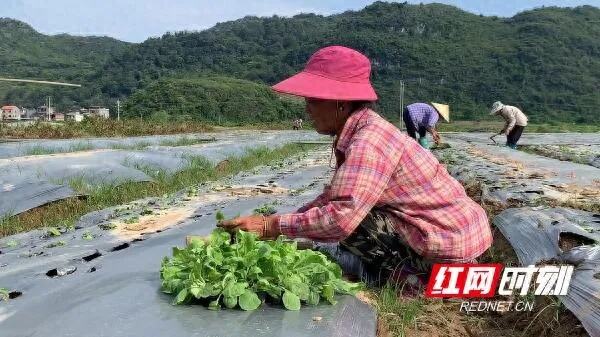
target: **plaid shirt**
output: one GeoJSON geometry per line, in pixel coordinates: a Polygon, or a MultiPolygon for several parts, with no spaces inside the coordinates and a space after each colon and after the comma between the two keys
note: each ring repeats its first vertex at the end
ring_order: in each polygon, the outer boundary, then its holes
{"type": "Polygon", "coordinates": [[[434,128],[438,121],[439,117],[437,110],[428,104],[422,103],[413,103],[406,107],[415,127],[417,130],[421,127],[428,128],[434,128]]]}
{"type": "Polygon", "coordinates": [[[480,255],[491,245],[492,235],[485,211],[466,195],[464,188],[454,179],[432,154],[373,111],[365,109],[351,115],[336,143],[336,157],[339,162],[331,183],[319,197],[293,214],[280,215],[278,221],[281,232],[290,237],[302,237],[325,242],[342,241],[354,231],[372,208],[379,208],[387,211],[401,239],[422,256],[431,260],[457,262],[472,260],[480,255]]]}

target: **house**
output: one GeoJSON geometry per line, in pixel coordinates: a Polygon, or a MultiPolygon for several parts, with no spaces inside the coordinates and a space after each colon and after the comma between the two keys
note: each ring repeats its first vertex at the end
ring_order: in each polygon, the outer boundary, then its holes
{"type": "Polygon", "coordinates": [[[83,121],[84,116],[78,111],[72,111],[66,114],[65,115],[65,121],[72,121],[79,122],[83,121]]]}
{"type": "Polygon", "coordinates": [[[1,108],[1,119],[6,120],[20,120],[21,118],[21,110],[19,107],[11,105],[7,105],[2,107],[1,108]]]}
{"type": "Polygon", "coordinates": [[[92,107],[80,109],[81,114],[85,117],[97,117],[109,119],[109,109],[107,108],[102,107],[98,106],[90,106],[92,107]]]}
{"type": "Polygon", "coordinates": [[[54,115],[55,111],[54,107],[41,106],[36,109],[36,112],[32,119],[41,120],[52,120],[51,116],[54,115]]]}
{"type": "Polygon", "coordinates": [[[21,118],[24,119],[34,119],[35,116],[37,112],[37,110],[33,108],[28,108],[22,107],[21,110],[21,118]]]}

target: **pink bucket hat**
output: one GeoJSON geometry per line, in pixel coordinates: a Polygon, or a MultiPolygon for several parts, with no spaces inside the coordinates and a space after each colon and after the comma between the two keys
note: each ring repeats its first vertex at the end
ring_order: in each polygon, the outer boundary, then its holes
{"type": "Polygon", "coordinates": [[[370,75],[371,67],[369,59],[358,51],[342,46],[331,46],[320,49],[311,56],[303,71],[277,84],[272,87],[275,91],[304,97],[334,100],[357,101],[377,101],[377,96],[370,82],[370,75]]]}

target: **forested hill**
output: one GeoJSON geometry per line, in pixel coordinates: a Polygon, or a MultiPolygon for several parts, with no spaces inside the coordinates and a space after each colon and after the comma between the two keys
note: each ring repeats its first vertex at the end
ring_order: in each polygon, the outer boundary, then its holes
{"type": "MultiPolygon", "coordinates": [[[[451,104],[455,119],[477,119],[484,115],[493,101],[498,100],[522,107],[535,121],[554,120],[599,123],[600,113],[600,9],[588,5],[571,9],[550,7],[520,13],[511,18],[486,17],[472,14],[451,6],[438,4],[420,5],[377,2],[359,11],[352,11],[330,16],[307,14],[287,18],[277,17],[264,18],[250,17],[219,24],[205,31],[169,33],[138,44],[126,46],[95,69],[91,74],[87,70],[84,75],[90,93],[86,100],[107,104],[124,97],[164,76],[171,78],[184,75],[215,74],[272,84],[301,69],[310,54],[322,46],[340,44],[355,48],[367,54],[373,62],[373,79],[381,99],[378,110],[391,117],[398,114],[400,80],[405,82],[405,102],[434,100],[451,104]]],[[[13,90],[4,95],[16,99],[13,90]]],[[[15,70],[8,66],[8,76],[15,70]]]]}

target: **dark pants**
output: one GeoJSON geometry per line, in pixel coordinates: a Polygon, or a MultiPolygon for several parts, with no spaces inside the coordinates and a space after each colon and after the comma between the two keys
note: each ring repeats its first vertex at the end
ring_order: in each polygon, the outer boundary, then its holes
{"type": "Polygon", "coordinates": [[[386,280],[392,276],[398,281],[403,277],[410,275],[416,276],[421,285],[426,284],[428,278],[433,264],[418,254],[406,244],[396,232],[391,221],[386,212],[379,210],[372,210],[350,236],[340,243],[341,248],[359,257],[370,274],[375,276],[379,281],[386,280]]]}
{"type": "Polygon", "coordinates": [[[422,126],[417,129],[412,120],[409,113],[408,108],[405,108],[403,112],[403,120],[406,126],[407,132],[409,136],[416,140],[417,140],[417,131],[418,133],[420,138],[422,138],[426,136],[427,130],[424,126],[422,126]]]}
{"type": "Polygon", "coordinates": [[[520,126],[516,125],[507,136],[507,141],[506,145],[512,148],[516,148],[517,143],[519,140],[523,132],[524,128],[524,126],[520,126]]]}

